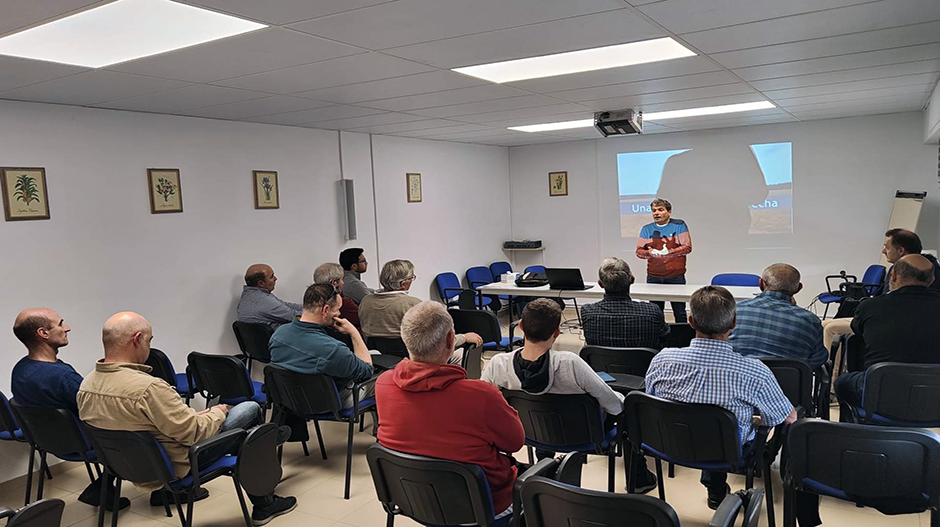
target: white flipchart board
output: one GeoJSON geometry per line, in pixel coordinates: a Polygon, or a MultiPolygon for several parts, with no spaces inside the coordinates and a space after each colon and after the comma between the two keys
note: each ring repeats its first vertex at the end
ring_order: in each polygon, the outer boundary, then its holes
{"type": "MultiPolygon", "coordinates": [[[[924,191],[904,191],[898,190],[893,203],[892,212],[888,223],[887,230],[898,228],[909,230],[915,233],[925,197],[927,193],[924,191]]],[[[881,260],[881,264],[887,266],[889,264],[882,253],[881,260]]]]}

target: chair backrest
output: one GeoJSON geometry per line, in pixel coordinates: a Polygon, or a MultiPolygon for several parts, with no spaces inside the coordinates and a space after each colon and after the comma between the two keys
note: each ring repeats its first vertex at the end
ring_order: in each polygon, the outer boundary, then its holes
{"type": "Polygon", "coordinates": [[[473,346],[470,344],[464,344],[464,353],[460,364],[467,372],[467,378],[473,380],[479,380],[482,375],[482,364],[483,346],[473,346]]]}
{"type": "Polygon", "coordinates": [[[863,399],[866,421],[875,423],[897,421],[905,426],[940,427],[940,364],[910,364],[889,362],[874,365],[866,370],[863,399]]]}
{"type": "Polygon", "coordinates": [[[85,460],[86,453],[92,449],[76,416],[69,409],[55,408],[29,407],[21,405],[13,398],[11,405],[14,414],[21,425],[24,433],[29,441],[43,451],[51,453],[59,457],[72,457],[77,456],[85,460]]]}
{"type": "Polygon", "coordinates": [[[499,280],[500,276],[506,273],[512,272],[512,267],[510,263],[503,261],[492,263],[489,267],[494,280],[499,280]]]}
{"type": "Polygon", "coordinates": [[[140,431],[106,430],[84,423],[98,457],[110,471],[125,480],[137,483],[157,481],[165,484],[176,479],[168,456],[163,448],[150,432],[140,431]]]}
{"type": "Polygon", "coordinates": [[[737,468],[741,459],[741,449],[738,426],[734,414],[726,409],[713,405],[682,403],[663,399],[639,392],[632,392],[626,396],[624,410],[627,420],[627,433],[631,441],[659,454],[664,458],[682,465],[690,465],[726,462],[737,468]]]}
{"type": "Polygon", "coordinates": [[[249,495],[262,496],[272,493],[280,481],[282,474],[281,464],[277,456],[278,442],[278,427],[272,423],[266,423],[252,429],[247,435],[240,449],[236,469],[241,485],[249,495]]]}
{"type": "MultiPolygon", "coordinates": [[[[6,527],[60,527],[61,519],[65,506],[65,502],[60,499],[42,499],[27,505],[14,513],[10,512],[6,527]]],[[[6,517],[8,514],[0,514],[0,518],[6,517]]]]}
{"type": "Polygon", "coordinates": [[[435,278],[435,282],[437,286],[440,297],[445,303],[450,300],[459,295],[462,288],[459,279],[455,273],[448,272],[438,274],[435,278]]]}
{"type": "Polygon", "coordinates": [[[814,384],[813,373],[808,364],[797,359],[777,358],[762,358],[761,361],[768,366],[776,379],[783,392],[794,406],[800,406],[806,411],[808,416],[812,416],[815,412],[813,397],[813,388],[814,384]]]}
{"type": "Polygon", "coordinates": [[[894,499],[927,497],[933,506],[940,504],[940,438],[932,431],[911,428],[879,427],[815,420],[799,420],[790,427],[788,436],[789,454],[788,469],[796,484],[810,490],[864,504],[874,499],[882,502],[894,499]]]}
{"type": "Polygon", "coordinates": [[[634,494],[617,494],[580,488],[536,475],[522,485],[522,496],[526,527],[569,527],[573,526],[598,527],[618,527],[628,525],[651,527],[680,527],[680,521],[674,509],[664,501],[647,496],[634,494]]]}
{"type": "Polygon", "coordinates": [[[484,266],[478,266],[467,269],[466,276],[468,284],[471,289],[475,289],[480,286],[494,282],[494,278],[489,268],[484,266]]]}
{"type": "Polygon", "coordinates": [[[529,266],[524,269],[524,273],[529,273],[529,272],[546,274],[546,269],[544,265],[531,265],[533,266],[529,266]]]}
{"type": "Polygon", "coordinates": [[[486,310],[464,309],[447,309],[453,320],[455,332],[459,334],[473,332],[479,334],[485,343],[492,342],[500,342],[502,338],[502,334],[500,325],[496,316],[492,311],[486,310]]]}
{"type": "Polygon", "coordinates": [[[720,286],[743,286],[758,287],[759,285],[760,276],[746,273],[723,273],[714,276],[711,281],[711,285],[720,286]]]}
{"type": "Polygon", "coordinates": [[[384,355],[390,355],[402,357],[408,357],[407,348],[403,340],[399,337],[386,337],[370,336],[367,343],[369,348],[378,351],[384,355]]]}
{"type": "Polygon", "coordinates": [[[242,352],[253,360],[264,363],[270,363],[269,341],[273,331],[269,326],[258,323],[251,323],[239,321],[235,321],[232,326],[240,349],[242,352]]]}
{"type": "Polygon", "coordinates": [[[651,361],[658,351],[648,348],[621,348],[587,345],[580,350],[580,355],[594,371],[601,371],[609,373],[621,373],[645,377],[651,361]]]}
{"type": "Polygon", "coordinates": [[[577,394],[567,395],[549,394],[533,395],[523,391],[503,390],[503,395],[510,406],[517,410],[525,432],[527,443],[534,444],[558,451],[581,451],[591,448],[600,453],[604,435],[601,410],[596,399],[588,394],[577,394]]]}
{"type": "Polygon", "coordinates": [[[425,525],[449,526],[460,525],[476,525],[487,527],[495,521],[491,494],[485,474],[479,466],[403,453],[392,450],[378,444],[372,444],[367,451],[367,459],[378,498],[387,510],[396,511],[425,525]]]}
{"type": "Polygon", "coordinates": [[[278,406],[292,414],[303,416],[317,414],[331,413],[337,420],[342,406],[336,386],[332,377],[324,374],[306,374],[295,372],[273,364],[265,365],[264,372],[265,384],[270,398],[274,405],[278,406]]]}
{"type": "Polygon", "coordinates": [[[0,432],[8,432],[11,437],[15,437],[14,432],[20,429],[20,426],[12,412],[9,401],[5,395],[0,391],[0,432]]]}
{"type": "Polygon", "coordinates": [[[244,363],[232,356],[207,354],[194,351],[188,355],[187,360],[194,384],[193,389],[206,395],[210,398],[218,397],[228,399],[254,396],[254,389],[244,363]]]}
{"type": "MultiPolygon", "coordinates": [[[[882,285],[884,282],[886,271],[885,267],[879,264],[873,264],[868,267],[863,275],[862,282],[868,284],[873,284],[882,285]]],[[[879,292],[880,287],[872,287],[869,293],[873,295],[879,292]]]]}
{"type": "Polygon", "coordinates": [[[670,333],[661,342],[663,348],[680,348],[687,347],[691,344],[691,340],[695,337],[695,330],[687,323],[669,323],[670,333]]]}
{"type": "Polygon", "coordinates": [[[176,373],[171,361],[167,355],[159,349],[151,347],[149,356],[145,364],[152,368],[151,375],[155,377],[163,379],[173,387],[177,387],[176,373]]]}

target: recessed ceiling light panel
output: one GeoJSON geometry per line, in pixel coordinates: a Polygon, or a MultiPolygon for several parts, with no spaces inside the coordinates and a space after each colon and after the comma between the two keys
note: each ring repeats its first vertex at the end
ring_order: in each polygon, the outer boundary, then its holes
{"type": "Polygon", "coordinates": [[[594,118],[590,119],[578,120],[541,124],[513,127],[509,127],[508,129],[517,131],[528,132],[542,132],[549,131],[570,129],[588,127],[594,127],[594,118]]]}
{"type": "Polygon", "coordinates": [[[647,121],[657,121],[680,118],[741,112],[775,108],[775,105],[767,101],[756,102],[705,107],[669,111],[646,113],[643,114],[643,119],[647,121]]]}
{"type": "Polygon", "coordinates": [[[111,3],[17,33],[0,39],[0,54],[93,68],[98,68],[191,46],[264,28],[265,25],[166,0],[118,0],[111,3]]]}
{"type": "Polygon", "coordinates": [[[542,56],[452,69],[454,71],[497,83],[502,83],[634,65],[691,56],[696,55],[670,37],[542,56]]]}

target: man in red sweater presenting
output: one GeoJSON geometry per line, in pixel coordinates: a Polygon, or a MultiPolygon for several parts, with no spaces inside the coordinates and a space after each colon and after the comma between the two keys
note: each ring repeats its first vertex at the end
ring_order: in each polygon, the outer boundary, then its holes
{"type": "MultiPolygon", "coordinates": [[[[670,284],[686,284],[685,274],[686,270],[686,255],[692,252],[691,237],[687,224],[683,220],[671,218],[672,206],[668,200],[657,198],[650,203],[653,221],[642,228],[638,237],[636,256],[647,261],[647,283],[670,284]]],[[[670,302],[676,323],[688,322],[684,302],[670,302]]],[[[664,302],[653,301],[660,309],[664,311],[664,302]]]]}
{"type": "Polygon", "coordinates": [[[512,501],[512,488],[517,476],[517,470],[511,454],[522,448],[526,436],[516,410],[509,406],[495,386],[479,380],[468,380],[464,368],[446,363],[453,352],[455,334],[451,317],[441,303],[425,301],[410,308],[402,319],[401,334],[411,357],[400,362],[395,369],[384,373],[376,380],[375,391],[379,419],[378,440],[381,445],[397,451],[478,465],[484,470],[492,493],[494,509],[498,518],[509,511],[512,501]]]}

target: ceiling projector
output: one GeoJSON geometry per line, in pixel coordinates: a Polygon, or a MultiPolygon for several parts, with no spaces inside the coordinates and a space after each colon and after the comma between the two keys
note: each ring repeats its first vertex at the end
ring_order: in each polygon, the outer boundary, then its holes
{"type": "Polygon", "coordinates": [[[620,135],[641,134],[643,130],[642,119],[642,112],[638,112],[632,109],[626,109],[622,110],[597,112],[594,115],[594,127],[605,137],[612,135],[620,135]]]}

